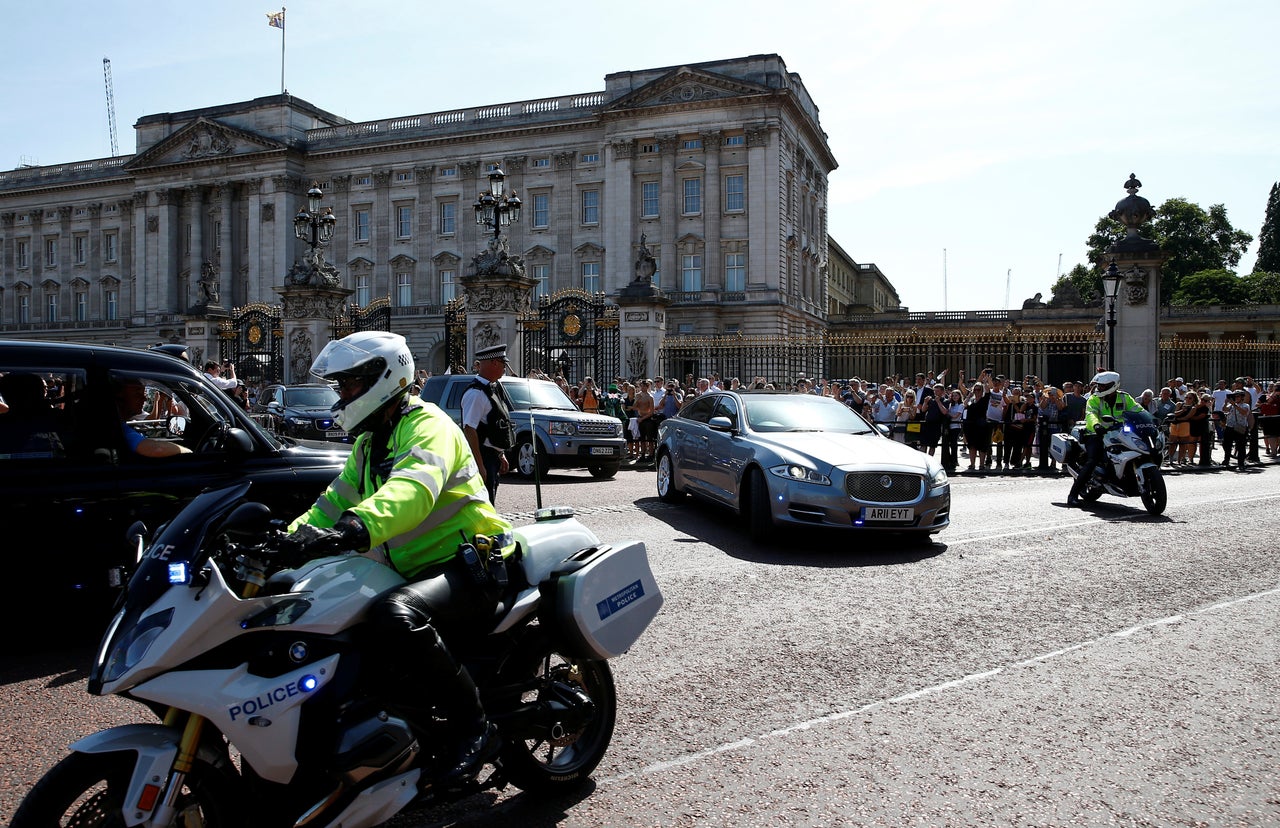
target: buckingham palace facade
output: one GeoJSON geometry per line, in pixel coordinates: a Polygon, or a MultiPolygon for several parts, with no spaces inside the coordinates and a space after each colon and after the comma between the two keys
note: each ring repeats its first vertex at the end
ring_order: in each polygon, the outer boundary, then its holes
{"type": "Polygon", "coordinates": [[[308,247],[295,237],[293,222],[315,181],[337,220],[326,255],[357,307],[389,301],[392,330],[405,334],[424,368],[443,370],[444,307],[462,292],[471,262],[486,246],[486,229],[475,222],[473,206],[496,166],[523,201],[522,219],[504,230],[511,253],[522,258],[533,299],[572,288],[611,298],[633,281],[637,256],[651,250],[664,300],[664,335],[711,336],[738,333],[796,336],[818,335],[826,328],[827,178],[836,165],[807,89],[776,54],[608,74],[602,91],[353,123],[288,94],[139,118],[133,155],[0,172],[0,336],[148,345],[161,341],[212,342],[210,309],[273,303],[308,247]]]}

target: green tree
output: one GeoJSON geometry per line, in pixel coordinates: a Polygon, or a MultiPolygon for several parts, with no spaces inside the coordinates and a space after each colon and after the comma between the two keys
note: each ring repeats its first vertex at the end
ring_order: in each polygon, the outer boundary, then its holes
{"type": "MultiPolygon", "coordinates": [[[[1230,270],[1238,264],[1254,237],[1231,226],[1224,204],[1213,205],[1207,211],[1183,198],[1171,198],[1158,207],[1154,218],[1142,232],[1160,245],[1166,259],[1162,267],[1161,302],[1170,302],[1177,291],[1182,279],[1194,273],[1209,270],[1230,270]]],[[[1089,260],[1100,271],[1112,259],[1108,249],[1125,234],[1125,228],[1120,223],[1105,216],[1099,219],[1087,241],[1089,260]]]]}
{"type": "Polygon", "coordinates": [[[1252,273],[1239,278],[1244,290],[1244,302],[1251,304],[1280,304],[1280,272],[1272,272],[1256,270],[1252,273]]]}
{"type": "Polygon", "coordinates": [[[1102,291],[1101,275],[1100,271],[1082,264],[1076,264],[1072,269],[1058,279],[1051,288],[1053,295],[1049,303],[1050,307],[1094,306],[1101,303],[1102,291]]]}
{"type": "Polygon", "coordinates": [[[1197,271],[1184,277],[1172,297],[1172,304],[1182,306],[1198,306],[1220,304],[1231,305],[1244,304],[1247,300],[1245,283],[1235,273],[1222,269],[1197,271]]]}
{"type": "Polygon", "coordinates": [[[1259,249],[1254,268],[1254,273],[1261,272],[1280,273],[1280,184],[1273,184],[1269,195],[1263,224],[1259,234],[1259,249]]]}

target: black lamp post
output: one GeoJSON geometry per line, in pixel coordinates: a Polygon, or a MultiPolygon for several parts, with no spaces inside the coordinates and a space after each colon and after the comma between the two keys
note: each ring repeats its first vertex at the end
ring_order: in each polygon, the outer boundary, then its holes
{"type": "Polygon", "coordinates": [[[493,227],[495,245],[501,234],[501,228],[519,220],[522,206],[521,200],[514,191],[508,195],[504,194],[505,174],[500,167],[495,167],[489,174],[489,191],[480,194],[474,205],[477,225],[493,227]]]}
{"type": "Polygon", "coordinates": [[[1116,302],[1122,278],[1122,275],[1113,259],[1102,276],[1102,280],[1107,302],[1107,317],[1109,360],[1108,369],[1115,371],[1116,353],[1115,330],[1117,322],[1116,315],[1116,302]]]}
{"type": "Polygon", "coordinates": [[[316,249],[331,241],[337,221],[330,206],[321,211],[320,202],[324,194],[316,181],[307,192],[307,206],[299,210],[293,220],[296,238],[309,244],[312,259],[314,260],[316,249]]]}

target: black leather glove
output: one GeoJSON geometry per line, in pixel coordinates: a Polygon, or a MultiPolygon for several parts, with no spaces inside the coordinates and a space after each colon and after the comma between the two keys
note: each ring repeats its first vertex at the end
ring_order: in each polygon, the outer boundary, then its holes
{"type": "Polygon", "coordinates": [[[369,535],[362,522],[353,514],[345,513],[332,528],[321,528],[305,523],[281,541],[280,551],[289,561],[303,561],[348,550],[365,551],[369,548],[369,535]]]}

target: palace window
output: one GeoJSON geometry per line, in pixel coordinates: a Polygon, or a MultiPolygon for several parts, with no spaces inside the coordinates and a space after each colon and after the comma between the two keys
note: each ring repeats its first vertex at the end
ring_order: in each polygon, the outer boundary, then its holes
{"type": "Polygon", "coordinates": [[[396,274],[396,302],[398,307],[407,307],[412,306],[413,302],[412,277],[412,273],[402,272],[396,274]]]}
{"type": "Polygon", "coordinates": [[[112,232],[103,234],[103,257],[105,262],[115,262],[118,255],[117,246],[118,237],[116,233],[112,232]]]}
{"type": "Polygon", "coordinates": [[[455,271],[450,269],[439,271],[440,281],[440,298],[441,304],[446,304],[456,298],[457,294],[457,286],[455,280],[455,271]]]}
{"type": "Polygon", "coordinates": [[[681,290],[687,292],[700,292],[702,288],[702,256],[698,254],[691,254],[681,256],[681,290]]]}
{"type": "Polygon", "coordinates": [[[397,223],[397,238],[406,239],[412,237],[412,229],[413,211],[411,206],[401,205],[396,207],[397,223]]]}
{"type": "Polygon", "coordinates": [[[599,224],[599,190],[583,190],[581,193],[581,224],[599,224]]]}
{"type": "Polygon", "coordinates": [[[655,218],[659,216],[660,206],[660,182],[643,182],[641,188],[642,192],[641,199],[641,218],[655,218]]]}
{"type": "Polygon", "coordinates": [[[357,209],[354,214],[354,240],[357,242],[368,242],[370,239],[370,212],[366,209],[357,209]]]}
{"type": "Polygon", "coordinates": [[[372,301],[371,277],[369,274],[356,275],[356,284],[355,301],[358,306],[365,307],[372,301]]]}
{"type": "Polygon", "coordinates": [[[727,253],[724,258],[725,292],[745,292],[746,255],[742,253],[727,253]]]}
{"type": "Polygon", "coordinates": [[[457,203],[453,201],[441,202],[439,206],[439,235],[453,235],[456,231],[456,215],[457,203]]]}
{"type": "Polygon", "coordinates": [[[600,277],[600,262],[583,262],[581,266],[581,275],[582,289],[589,293],[595,293],[600,292],[601,288],[600,277]]]}
{"type": "Polygon", "coordinates": [[[544,296],[549,296],[550,280],[550,265],[542,264],[532,266],[531,273],[536,282],[533,288],[532,298],[535,302],[544,296]]]}
{"type": "Polygon", "coordinates": [[[697,214],[701,212],[701,184],[702,182],[700,178],[683,179],[683,206],[682,213],[685,215],[697,214]]]}
{"type": "Polygon", "coordinates": [[[532,226],[536,228],[545,228],[549,226],[549,193],[537,193],[533,195],[532,212],[532,226]]]}
{"type": "Polygon", "coordinates": [[[744,176],[739,174],[725,176],[725,198],[724,203],[726,212],[743,212],[745,208],[744,176]]]}

